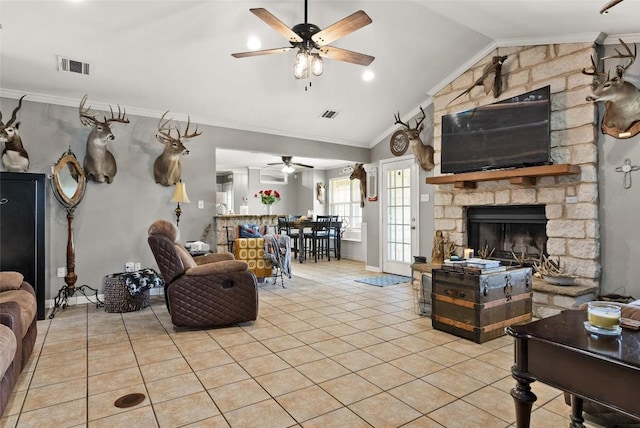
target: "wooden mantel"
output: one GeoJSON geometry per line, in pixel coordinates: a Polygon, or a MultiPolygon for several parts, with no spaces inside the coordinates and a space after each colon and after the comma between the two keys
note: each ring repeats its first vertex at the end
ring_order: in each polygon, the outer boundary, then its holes
{"type": "Polygon", "coordinates": [[[581,171],[579,166],[568,164],[555,164],[553,165],[546,165],[512,169],[482,171],[430,177],[426,178],[426,184],[449,184],[453,183],[455,188],[475,188],[477,182],[484,181],[491,181],[509,179],[511,184],[522,185],[535,185],[538,177],[577,174],[581,171]]]}

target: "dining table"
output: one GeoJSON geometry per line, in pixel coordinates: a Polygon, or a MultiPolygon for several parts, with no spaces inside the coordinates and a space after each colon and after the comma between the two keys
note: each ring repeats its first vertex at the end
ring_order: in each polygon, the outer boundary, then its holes
{"type": "MultiPolygon", "coordinates": [[[[295,229],[299,230],[298,237],[298,261],[301,263],[305,262],[306,258],[306,243],[304,230],[319,226],[326,225],[327,221],[318,221],[310,219],[296,219],[292,220],[283,221],[280,226],[288,229],[286,230],[295,229]]],[[[341,236],[342,220],[330,221],[330,229],[333,233],[335,237],[336,258],[340,261],[341,255],[341,236]]]]}

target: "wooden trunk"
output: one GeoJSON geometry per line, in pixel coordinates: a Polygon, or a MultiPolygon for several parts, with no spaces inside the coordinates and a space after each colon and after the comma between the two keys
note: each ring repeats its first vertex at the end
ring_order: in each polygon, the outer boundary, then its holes
{"type": "Polygon", "coordinates": [[[432,324],[434,328],[481,343],[503,335],[507,326],[528,322],[532,320],[532,268],[516,268],[501,272],[482,274],[477,270],[444,267],[432,270],[432,324]]]}

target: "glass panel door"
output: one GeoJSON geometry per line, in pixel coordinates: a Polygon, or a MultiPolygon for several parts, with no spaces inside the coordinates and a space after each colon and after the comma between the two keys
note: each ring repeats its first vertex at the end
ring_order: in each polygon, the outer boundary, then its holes
{"type": "Polygon", "coordinates": [[[396,274],[410,276],[410,267],[414,254],[418,254],[417,223],[417,205],[413,190],[418,187],[414,181],[417,173],[414,160],[405,160],[383,164],[382,215],[383,227],[383,271],[396,274]]]}

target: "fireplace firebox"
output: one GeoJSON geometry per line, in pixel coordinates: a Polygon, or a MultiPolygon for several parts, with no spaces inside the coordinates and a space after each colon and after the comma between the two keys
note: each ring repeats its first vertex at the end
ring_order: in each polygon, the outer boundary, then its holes
{"type": "Polygon", "coordinates": [[[547,236],[546,231],[547,220],[544,205],[513,205],[509,206],[472,206],[466,208],[467,216],[468,247],[475,249],[477,255],[480,250],[485,249],[492,253],[491,258],[501,260],[510,263],[514,261],[514,254],[520,257],[524,255],[526,259],[531,261],[540,259],[541,254],[547,254],[546,249],[547,236]]]}

